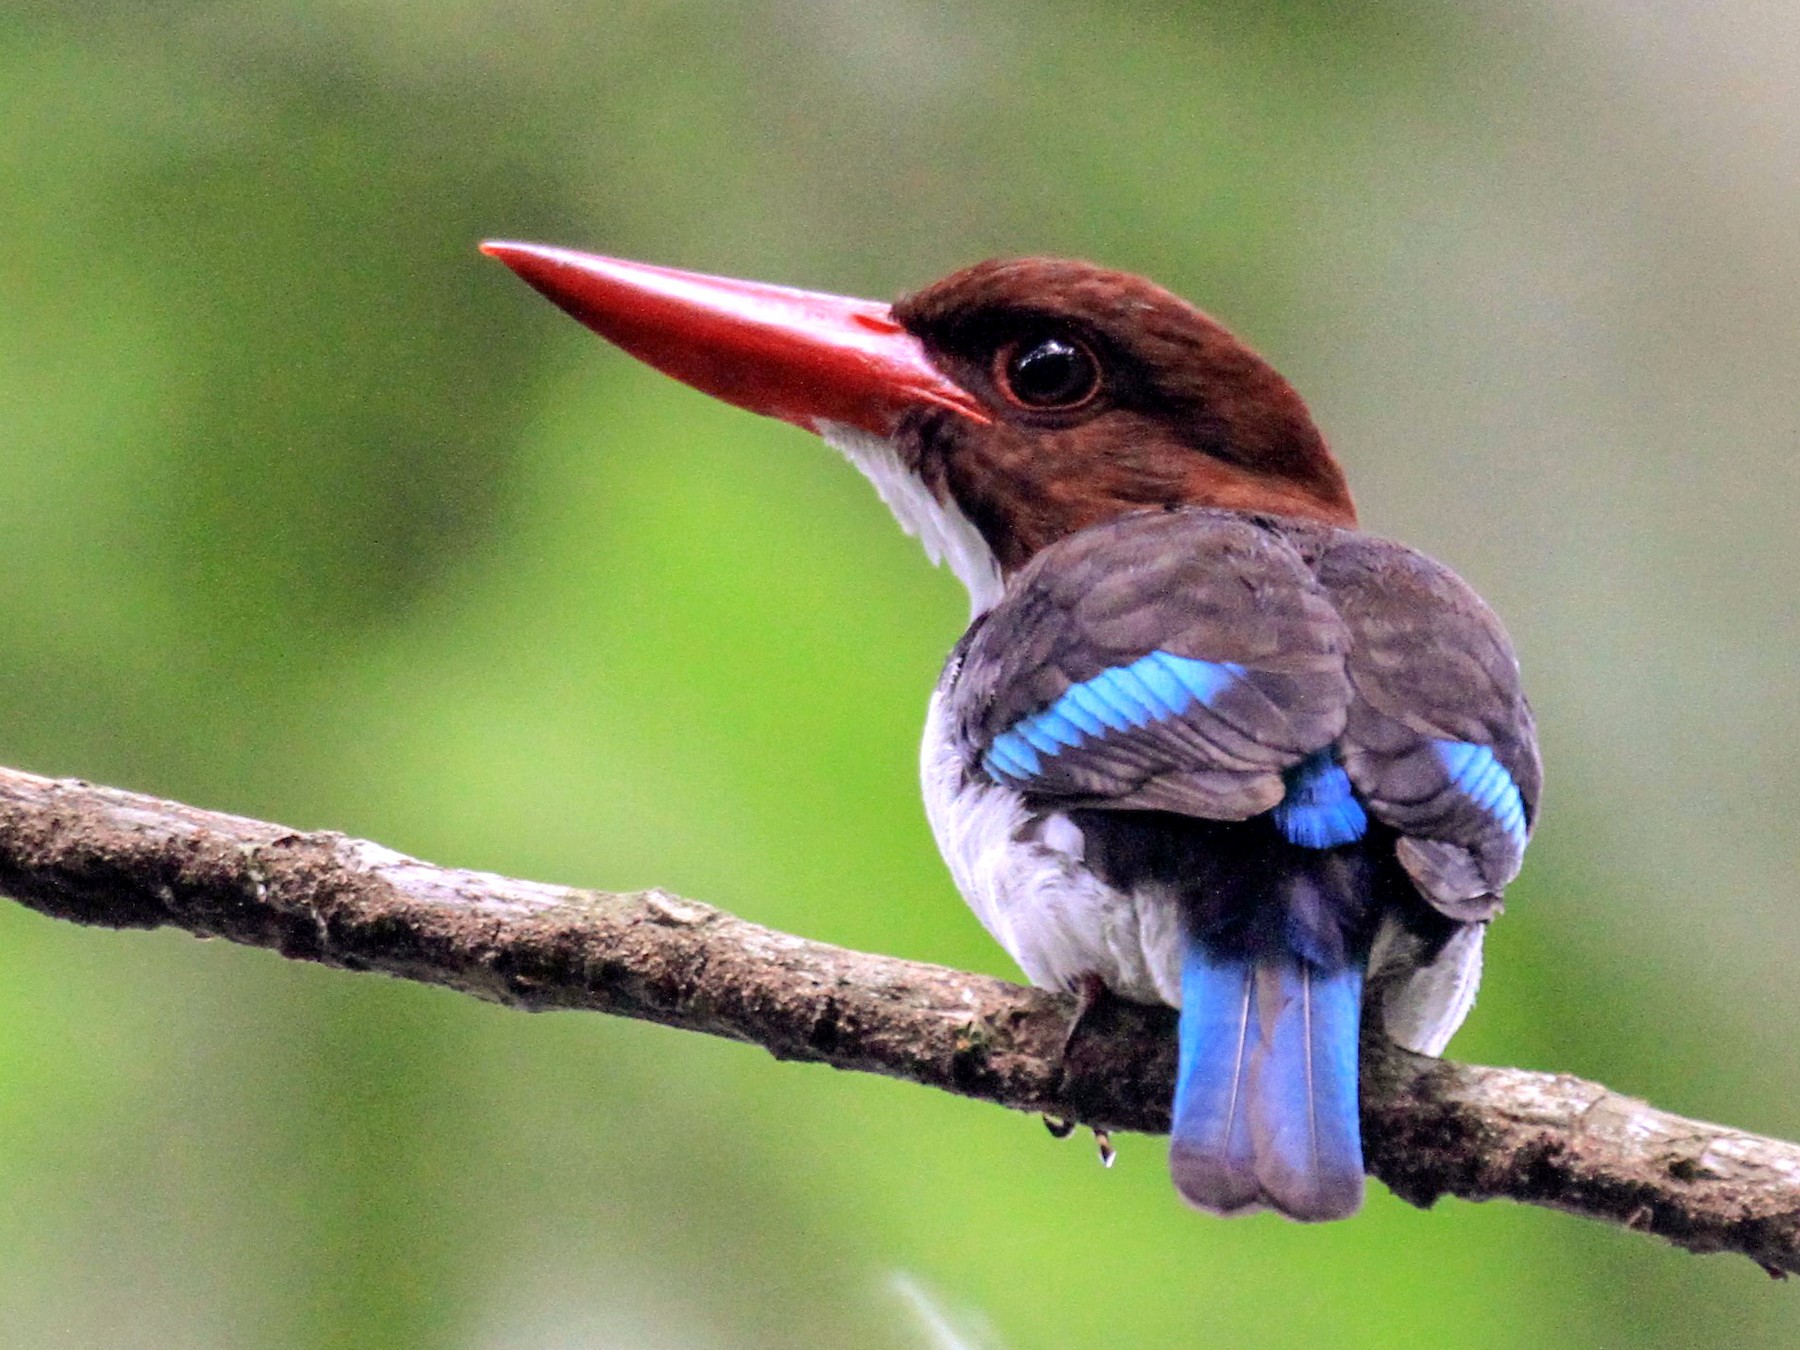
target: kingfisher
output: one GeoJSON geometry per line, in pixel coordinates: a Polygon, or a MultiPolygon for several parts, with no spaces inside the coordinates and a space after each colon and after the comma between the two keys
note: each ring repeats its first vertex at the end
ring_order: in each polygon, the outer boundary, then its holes
{"type": "Polygon", "coordinates": [[[482,247],[569,314],[630,354],[705,393],[817,433],[866,476],[900,522],[968,588],[972,616],[928,703],[921,760],[925,813],[965,901],[1036,986],[1179,1008],[1169,1170],[1183,1200],[1221,1216],[1268,1210],[1305,1222],[1349,1217],[1364,1197],[1358,1078],[1363,1023],[1406,1049],[1437,1056],[1470,1010],[1480,977],[1484,934],[1521,864],[1542,785],[1534,725],[1510,640],[1489,607],[1449,569],[1404,545],[1361,532],[1344,475],[1297,392],[1261,357],[1206,313],[1152,282],[1085,262],[1028,256],[977,263],[890,305],[517,242],[482,247]]]}

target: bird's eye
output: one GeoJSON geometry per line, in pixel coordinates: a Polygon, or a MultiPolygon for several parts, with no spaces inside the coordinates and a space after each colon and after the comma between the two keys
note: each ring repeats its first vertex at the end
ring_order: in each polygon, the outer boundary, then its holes
{"type": "Polygon", "coordinates": [[[1087,403],[1100,388],[1099,362],[1085,345],[1070,338],[1050,336],[1008,344],[996,354],[994,378],[1001,391],[1018,404],[1028,409],[1069,410],[1087,403]]]}

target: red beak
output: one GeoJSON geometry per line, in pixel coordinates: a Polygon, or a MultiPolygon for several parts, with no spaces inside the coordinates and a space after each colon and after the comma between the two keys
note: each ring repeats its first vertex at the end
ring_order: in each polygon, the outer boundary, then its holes
{"type": "Polygon", "coordinates": [[[844,423],[886,437],[904,412],[925,405],[940,407],[982,423],[990,420],[976,400],[936,368],[918,340],[893,320],[888,304],[760,283],[716,277],[541,245],[490,241],[481,246],[567,313],[638,359],[691,386],[744,409],[776,417],[817,433],[822,422],[844,423]]]}

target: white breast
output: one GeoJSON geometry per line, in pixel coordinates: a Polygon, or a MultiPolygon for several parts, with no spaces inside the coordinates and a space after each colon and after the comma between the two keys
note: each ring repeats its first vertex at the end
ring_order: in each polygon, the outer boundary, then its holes
{"type": "Polygon", "coordinates": [[[942,854],[963,897],[989,932],[1007,950],[1035,985],[1071,990],[1084,975],[1097,974],[1112,992],[1137,1001],[1179,1006],[1181,950],[1178,909],[1173,897],[1146,889],[1126,894],[1104,884],[1081,864],[1082,832],[1064,815],[1041,817],[1028,810],[1020,793],[971,775],[951,734],[941,689],[932,696],[922,748],[921,767],[926,812],[942,854]]]}

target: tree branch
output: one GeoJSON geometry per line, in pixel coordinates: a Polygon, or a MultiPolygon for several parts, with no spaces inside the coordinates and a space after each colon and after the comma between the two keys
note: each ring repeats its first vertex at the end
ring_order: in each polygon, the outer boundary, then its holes
{"type": "MultiPolygon", "coordinates": [[[[576,890],[430,865],[337,833],[303,832],[120,791],[0,769],[0,892],[56,919],[119,928],[177,927],[341,968],[380,971],[529,1010],[582,1007],[761,1045],[777,1057],[881,1074],[1105,1129],[1166,1132],[1174,1069],[1173,1014],[1112,999],[1099,1005],[1065,1055],[1062,1043],[1074,1003],[1067,997],[930,965],[845,950],[772,931],[661,891],[620,894],[576,890]]],[[[1677,1117],[1574,1077],[1426,1059],[1373,1040],[1364,1048],[1363,1112],[1369,1170],[1405,1200],[1426,1207],[1443,1195],[1537,1203],[1657,1235],[1695,1252],[1737,1251],[1776,1275],[1800,1271],[1800,1146],[1677,1117]]]]}

